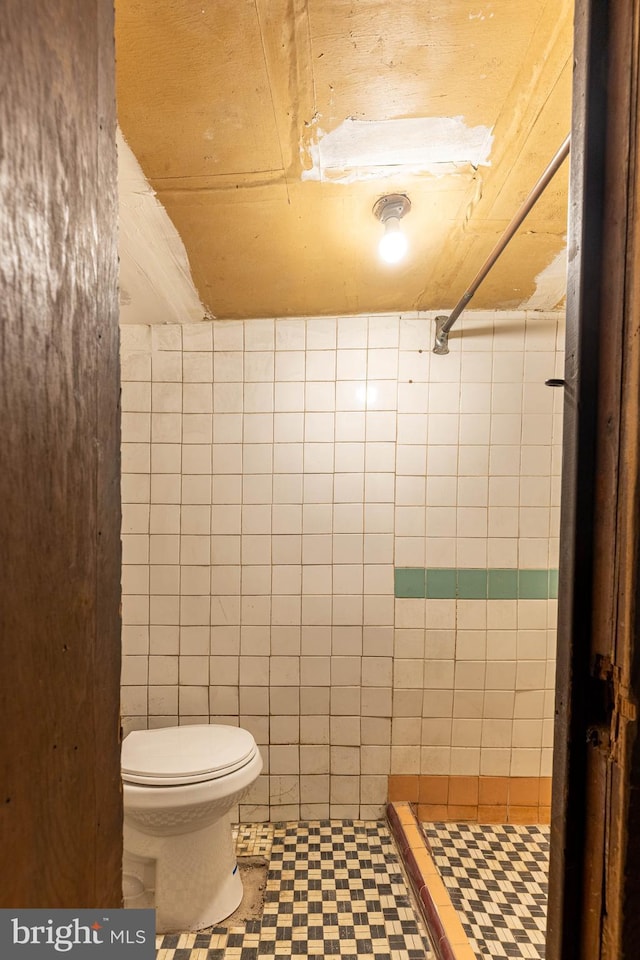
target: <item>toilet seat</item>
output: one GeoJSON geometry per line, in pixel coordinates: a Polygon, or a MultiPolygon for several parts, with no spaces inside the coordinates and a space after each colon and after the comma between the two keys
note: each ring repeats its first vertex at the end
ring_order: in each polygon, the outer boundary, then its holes
{"type": "Polygon", "coordinates": [[[174,786],[197,783],[221,778],[247,765],[256,755],[258,748],[252,735],[242,728],[219,724],[198,724],[146,730],[131,731],[123,741],[121,759],[122,778],[127,783],[155,786],[174,786]]]}

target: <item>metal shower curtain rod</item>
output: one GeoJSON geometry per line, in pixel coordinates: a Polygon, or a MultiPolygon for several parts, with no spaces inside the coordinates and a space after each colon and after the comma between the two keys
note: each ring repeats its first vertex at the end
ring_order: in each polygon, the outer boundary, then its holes
{"type": "Polygon", "coordinates": [[[505,230],[502,236],[485,261],[469,286],[448,316],[440,315],[435,318],[436,324],[435,342],[433,352],[440,355],[449,354],[448,341],[449,333],[457,319],[497,260],[568,155],[570,148],[570,135],[567,136],[563,143],[505,230]]]}

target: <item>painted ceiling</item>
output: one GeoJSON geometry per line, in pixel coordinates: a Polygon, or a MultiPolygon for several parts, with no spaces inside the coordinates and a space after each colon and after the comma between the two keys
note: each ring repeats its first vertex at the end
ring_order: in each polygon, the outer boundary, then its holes
{"type": "MultiPolygon", "coordinates": [[[[572,0],[116,0],[117,110],[122,133],[121,158],[131,164],[120,178],[124,211],[123,303],[134,300],[135,274],[153,276],[142,249],[154,245],[156,275],[194,281],[190,312],[220,318],[346,314],[452,308],[569,132],[572,65],[572,0]],[[371,211],[378,198],[395,192],[409,196],[412,210],[401,221],[410,249],[400,264],[383,265],[376,252],[383,228],[371,211]],[[166,219],[166,228],[142,224],[145,200],[166,219]]],[[[568,166],[565,162],[473,299],[474,308],[555,307],[564,295],[568,166]]],[[[157,320],[158,308],[145,307],[157,320]]]]}

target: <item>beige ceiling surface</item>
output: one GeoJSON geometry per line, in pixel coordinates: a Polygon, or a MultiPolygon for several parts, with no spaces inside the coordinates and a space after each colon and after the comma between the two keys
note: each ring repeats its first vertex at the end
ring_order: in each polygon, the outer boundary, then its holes
{"type": "MultiPolygon", "coordinates": [[[[570,126],[572,2],[566,0],[180,0],[116,0],[118,109],[123,134],[184,242],[198,294],[210,314],[219,318],[335,314],[452,307],[566,136],[570,126]],[[410,242],[409,254],[399,266],[382,265],[375,250],[383,229],[371,212],[376,199],[393,191],[409,195],[413,209],[401,222],[410,242]]],[[[568,167],[565,163],[473,300],[474,307],[518,307],[535,295],[537,279],[565,247],[568,167]]]]}

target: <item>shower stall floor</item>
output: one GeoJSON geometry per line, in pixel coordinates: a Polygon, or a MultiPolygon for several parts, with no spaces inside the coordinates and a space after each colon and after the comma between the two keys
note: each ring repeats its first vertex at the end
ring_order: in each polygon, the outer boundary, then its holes
{"type": "Polygon", "coordinates": [[[264,857],[268,862],[263,918],[231,926],[221,924],[206,931],[160,935],[156,939],[157,960],[274,960],[278,958],[332,957],[355,960],[433,960],[422,922],[414,908],[393,841],[385,822],[317,821],[300,823],[242,824],[236,830],[236,847],[238,858],[264,857]]]}
{"type": "Polygon", "coordinates": [[[457,912],[474,953],[483,960],[502,958],[525,958],[539,960],[544,959],[549,848],[549,827],[545,825],[485,825],[474,823],[431,822],[422,824],[431,855],[457,912]]]}

